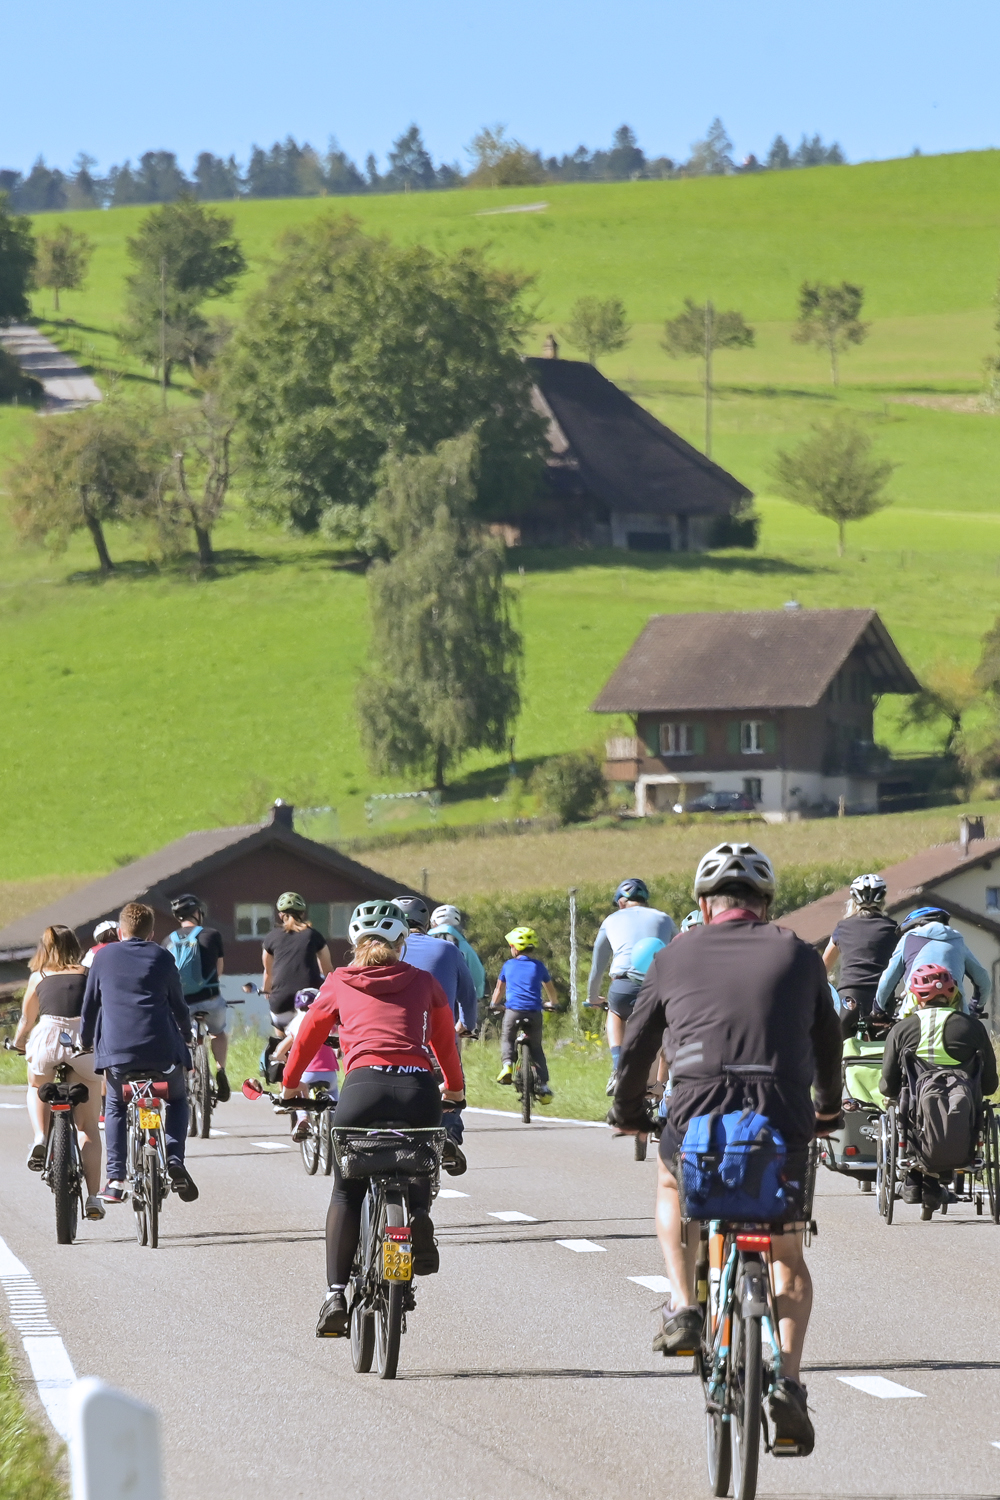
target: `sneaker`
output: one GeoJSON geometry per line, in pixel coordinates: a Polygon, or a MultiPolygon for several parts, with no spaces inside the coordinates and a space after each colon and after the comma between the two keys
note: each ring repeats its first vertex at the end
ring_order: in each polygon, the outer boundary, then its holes
{"type": "Polygon", "coordinates": [[[453,1140],[449,1138],[445,1141],[442,1156],[442,1164],[447,1174],[456,1176],[464,1174],[467,1169],[467,1160],[461,1147],[453,1140]]]}
{"type": "Polygon", "coordinates": [[[699,1307],[686,1307],[672,1313],[667,1303],[661,1308],[662,1326],[653,1341],[653,1352],[661,1352],[666,1356],[690,1356],[700,1349],[703,1323],[703,1313],[699,1307]]]}
{"type": "Polygon", "coordinates": [[[110,1180],[98,1196],[107,1204],[119,1204],[125,1202],[128,1197],[128,1191],[125,1183],[117,1180],[110,1180]]]}
{"type": "Polygon", "coordinates": [[[29,1153],[26,1164],[29,1170],[36,1172],[40,1172],[44,1169],[45,1155],[45,1142],[38,1142],[33,1145],[29,1153]]]}
{"type": "Polygon", "coordinates": [[[540,1103],[545,1104],[550,1103],[554,1097],[554,1093],[551,1087],[547,1085],[538,1085],[535,1090],[536,1096],[540,1103]]]}
{"type": "Polygon", "coordinates": [[[496,1078],[496,1082],[501,1085],[511,1085],[513,1080],[513,1068],[511,1064],[504,1064],[496,1078]]]}
{"type": "Polygon", "coordinates": [[[316,1337],[321,1338],[331,1338],[346,1337],[348,1330],[348,1311],[344,1288],[337,1287],[329,1289],[320,1311],[316,1327],[316,1337]]]}
{"type": "Polygon", "coordinates": [[[99,1221],[105,1217],[106,1211],[103,1203],[99,1195],[88,1195],[86,1201],[85,1216],[88,1220],[95,1221],[99,1221]]]}
{"type": "Polygon", "coordinates": [[[776,1456],[808,1456],[813,1450],[815,1439],[814,1429],[807,1409],[807,1392],[804,1386],[783,1376],[776,1381],[769,1397],[769,1412],[773,1428],[772,1451],[776,1456]]]}
{"type": "Polygon", "coordinates": [[[411,1239],[414,1275],[423,1276],[437,1273],[439,1269],[439,1252],[434,1239],[434,1227],[430,1215],[425,1212],[415,1214],[411,1220],[411,1239]]]}
{"type": "Polygon", "coordinates": [[[231,1087],[224,1069],[218,1066],[216,1073],[216,1078],[217,1102],[221,1104],[229,1101],[231,1097],[231,1087]]]}
{"type": "Polygon", "coordinates": [[[611,1097],[614,1095],[617,1083],[617,1070],[613,1070],[611,1074],[606,1089],[606,1096],[611,1097]]]}
{"type": "Polygon", "coordinates": [[[295,1122],[291,1133],[293,1141],[300,1143],[308,1137],[310,1130],[309,1122],[307,1118],[295,1122]]]}
{"type": "Polygon", "coordinates": [[[172,1158],[168,1163],[168,1173],[171,1183],[171,1190],[177,1193],[183,1202],[194,1202],[199,1196],[199,1190],[191,1178],[183,1162],[172,1158]]]}
{"type": "Polygon", "coordinates": [[[920,1204],[922,1199],[922,1183],[919,1177],[909,1173],[904,1181],[901,1195],[901,1201],[910,1206],[920,1204]]]}

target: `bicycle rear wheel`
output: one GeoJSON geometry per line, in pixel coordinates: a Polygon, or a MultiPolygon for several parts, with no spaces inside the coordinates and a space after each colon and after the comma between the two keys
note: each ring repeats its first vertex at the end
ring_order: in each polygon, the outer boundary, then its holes
{"type": "MultiPolygon", "coordinates": [[[[759,1316],[744,1319],[738,1297],[733,1303],[731,1351],[730,1356],[732,1415],[730,1424],[732,1447],[734,1500],[752,1500],[756,1497],[761,1430],[762,1364],[762,1345],[761,1322],[759,1316]]],[[[743,1278],[738,1275],[736,1285],[740,1288],[743,1278]]]]}
{"type": "MultiPolygon", "coordinates": [[[[380,1379],[394,1379],[397,1371],[403,1312],[404,1283],[382,1281],[375,1313],[375,1358],[377,1373],[380,1379]]],[[[401,1194],[393,1193],[387,1196],[384,1213],[377,1228],[380,1238],[384,1227],[403,1227],[407,1220],[401,1194]]]]}
{"type": "Polygon", "coordinates": [[[522,1109],[521,1111],[522,1123],[531,1124],[531,1098],[533,1090],[533,1076],[530,1047],[526,1040],[520,1046],[519,1051],[522,1083],[521,1094],[522,1109]]]}
{"type": "Polygon", "coordinates": [[[988,1110],[984,1124],[984,1153],[983,1174],[986,1179],[986,1183],[990,1214],[994,1224],[1000,1223],[1000,1123],[993,1111],[988,1110]]]}
{"type": "Polygon", "coordinates": [[[634,1159],[637,1161],[645,1161],[647,1156],[647,1142],[648,1138],[645,1135],[637,1134],[634,1139],[634,1159]]]}
{"type": "Polygon", "coordinates": [[[76,1236],[78,1224],[79,1192],[78,1183],[74,1180],[71,1132],[72,1128],[71,1112],[61,1112],[53,1121],[53,1134],[50,1181],[55,1197],[57,1244],[72,1244],[76,1236]]]}
{"type": "Polygon", "coordinates": [[[334,1163],[334,1156],[332,1132],[333,1120],[333,1109],[326,1109],[320,1116],[320,1163],[323,1176],[330,1176],[332,1172],[334,1163]]]}
{"type": "Polygon", "coordinates": [[[194,1090],[198,1127],[197,1134],[203,1139],[208,1139],[210,1135],[212,1108],[212,1094],[211,1075],[206,1044],[202,1041],[196,1049],[194,1060],[194,1090]]]}
{"type": "Polygon", "coordinates": [[[319,1164],[321,1117],[317,1116],[308,1120],[309,1128],[309,1134],[300,1142],[300,1147],[303,1164],[307,1175],[315,1175],[319,1164]]]}
{"type": "Polygon", "coordinates": [[[146,1166],[145,1183],[147,1196],[148,1242],[150,1248],[158,1248],[158,1220],[161,1191],[158,1156],[155,1146],[146,1145],[144,1152],[146,1166]]]}
{"type": "Polygon", "coordinates": [[[895,1206],[898,1147],[898,1125],[895,1108],[891,1105],[882,1119],[877,1148],[878,1172],[878,1208],[886,1224],[891,1226],[895,1206]]]}

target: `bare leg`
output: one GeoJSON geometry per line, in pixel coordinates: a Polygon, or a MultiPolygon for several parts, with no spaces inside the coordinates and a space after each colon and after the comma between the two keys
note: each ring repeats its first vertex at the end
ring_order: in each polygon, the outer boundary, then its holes
{"type": "Polygon", "coordinates": [[[88,1082],[90,1096],[86,1102],[75,1107],[74,1118],[78,1132],[81,1137],[81,1158],[89,1195],[95,1195],[101,1190],[102,1145],[99,1124],[100,1097],[93,1084],[88,1082]]]}
{"type": "Polygon", "coordinates": [[[659,1157],[657,1162],[658,1174],[656,1209],[656,1233],[664,1259],[667,1277],[671,1285],[672,1303],[674,1310],[695,1305],[694,1272],[698,1247],[698,1233],[690,1234],[686,1250],[681,1243],[681,1214],[676,1180],[659,1157]]]}
{"type": "Polygon", "coordinates": [[[220,1035],[211,1037],[211,1049],[218,1068],[224,1069],[228,1051],[228,1036],[225,1032],[220,1035]]]}
{"type": "Polygon", "coordinates": [[[802,1234],[797,1232],[772,1236],[773,1275],[782,1357],[783,1373],[792,1380],[799,1381],[802,1351],[812,1305],[812,1280],[804,1258],[802,1234]]]}
{"type": "Polygon", "coordinates": [[[45,1142],[48,1120],[48,1107],[41,1102],[38,1097],[38,1089],[47,1079],[42,1075],[29,1074],[29,1085],[27,1091],[27,1107],[29,1115],[29,1120],[34,1133],[34,1144],[40,1144],[45,1142]]]}
{"type": "Polygon", "coordinates": [[[620,1047],[622,1044],[625,1026],[625,1022],[622,1017],[609,1010],[607,1017],[607,1039],[609,1046],[620,1047]]]}

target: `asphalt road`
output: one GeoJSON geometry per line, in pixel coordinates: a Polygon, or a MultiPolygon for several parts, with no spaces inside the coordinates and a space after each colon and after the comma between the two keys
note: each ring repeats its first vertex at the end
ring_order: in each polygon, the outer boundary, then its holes
{"type": "MultiPolygon", "coordinates": [[[[304,1175],[297,1150],[284,1150],[288,1128],[266,1106],[236,1098],[217,1113],[224,1136],[191,1144],[189,1163],[202,1192],[196,1205],[168,1200],[155,1253],[135,1244],[129,1208],[110,1209],[102,1225],[85,1225],[75,1247],[55,1245],[52,1195],[24,1166],[28,1137],[22,1090],[0,1089],[0,1206],[0,1236],[37,1281],[77,1374],[99,1376],[154,1404],[162,1415],[168,1500],[311,1497],[322,1491],[361,1500],[403,1492],[410,1500],[524,1500],[707,1496],[701,1392],[687,1361],[675,1365],[650,1352],[659,1295],[629,1278],[663,1275],[651,1219],[655,1165],[634,1163],[629,1144],[600,1129],[473,1113],[466,1118],[469,1170],[436,1205],[442,1272],[420,1283],[395,1383],[353,1374],[347,1341],[316,1341],[313,1328],[324,1285],[322,1232],[329,1182],[304,1175]]],[[[761,1460],[761,1495],[803,1497],[1000,1497],[1000,1229],[963,1208],[923,1225],[910,1208],[887,1230],[868,1195],[822,1171],[816,1200],[820,1231],[810,1253],[817,1294],[805,1365],[818,1442],[809,1460],[761,1460]],[[843,1381],[873,1375],[911,1393],[887,1399],[843,1381]]]]}

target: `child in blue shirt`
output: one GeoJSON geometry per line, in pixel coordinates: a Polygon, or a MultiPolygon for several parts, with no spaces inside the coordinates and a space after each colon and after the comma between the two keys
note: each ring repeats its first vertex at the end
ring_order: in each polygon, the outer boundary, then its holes
{"type": "Polygon", "coordinates": [[[536,1078],[536,1096],[542,1104],[551,1101],[553,1092],[548,1083],[548,1068],[542,1045],[542,1011],[555,1009],[557,1001],[555,988],[546,966],[534,956],[537,943],[537,936],[531,928],[519,927],[505,935],[512,957],[504,963],[491,999],[491,1011],[506,1007],[501,1033],[501,1059],[503,1065],[496,1081],[502,1085],[512,1085],[518,1029],[523,1029],[528,1038],[532,1064],[536,1078]]]}

